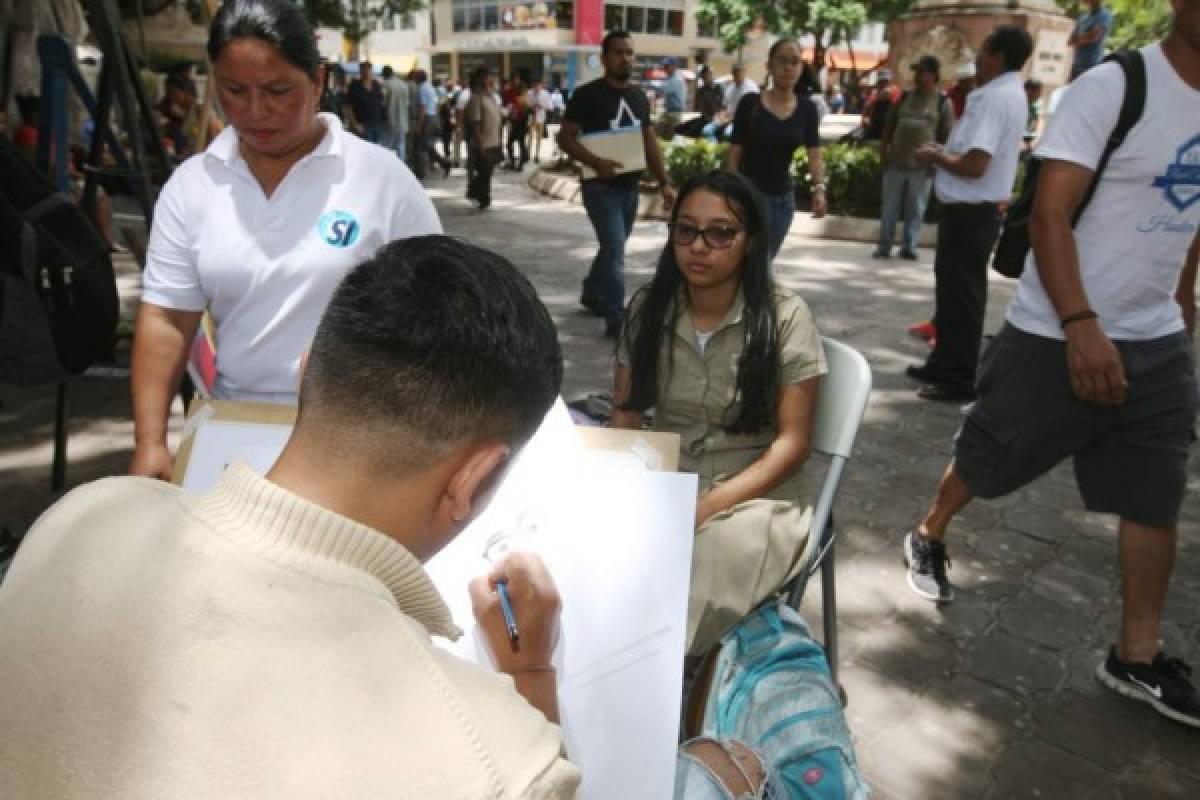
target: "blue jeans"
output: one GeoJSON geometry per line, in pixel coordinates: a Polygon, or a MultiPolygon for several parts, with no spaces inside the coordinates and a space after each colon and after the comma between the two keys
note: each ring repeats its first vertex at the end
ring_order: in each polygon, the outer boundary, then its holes
{"type": "Polygon", "coordinates": [[[381,133],[380,144],[387,149],[394,151],[401,161],[405,161],[407,131],[403,130],[396,130],[386,126],[381,133]]]}
{"type": "Polygon", "coordinates": [[[769,261],[773,262],[781,247],[791,226],[795,212],[795,201],[794,190],[779,194],[763,194],[766,206],[768,227],[768,253],[769,261]]]}
{"type": "Polygon", "coordinates": [[[881,224],[878,251],[887,256],[892,246],[895,225],[902,207],[904,208],[904,222],[901,252],[915,254],[918,237],[928,200],[931,178],[924,170],[889,168],[883,173],[881,224]]]}
{"type": "Polygon", "coordinates": [[[583,181],[582,194],[585,209],[596,233],[598,249],[590,270],[583,282],[584,298],[590,298],[608,320],[620,319],[625,302],[623,267],[626,241],[632,231],[638,208],[638,190],[636,185],[626,187],[597,180],[583,181]]]}

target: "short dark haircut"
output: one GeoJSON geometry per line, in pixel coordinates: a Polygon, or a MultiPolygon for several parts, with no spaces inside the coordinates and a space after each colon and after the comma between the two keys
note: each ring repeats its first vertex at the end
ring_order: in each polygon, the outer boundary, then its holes
{"type": "Polygon", "coordinates": [[[336,290],[318,326],[300,388],[298,431],[310,425],[333,434],[330,438],[365,451],[382,469],[398,473],[421,470],[435,463],[457,444],[494,438],[517,447],[532,435],[559,394],[563,365],[554,323],[528,280],[500,255],[447,236],[429,235],[394,241],[351,271],[336,290]]]}
{"type": "Polygon", "coordinates": [[[632,34],[628,31],[619,29],[608,32],[602,40],[601,48],[602,56],[608,54],[611,48],[612,42],[619,39],[627,39],[632,40],[632,34]]]}
{"type": "Polygon", "coordinates": [[[393,68],[389,65],[385,65],[382,70],[382,76],[386,79],[390,79],[394,74],[393,68]]]}
{"type": "Polygon", "coordinates": [[[315,80],[322,62],[312,29],[304,13],[298,5],[290,0],[226,0],[215,16],[210,27],[207,49],[210,60],[215,64],[224,48],[236,38],[256,38],[276,47],[285,59],[315,80]]]}
{"type": "Polygon", "coordinates": [[[991,53],[998,53],[1003,57],[1006,71],[1013,71],[1022,69],[1033,51],[1033,39],[1025,29],[1010,25],[1000,25],[994,29],[985,42],[985,48],[991,53]]]}

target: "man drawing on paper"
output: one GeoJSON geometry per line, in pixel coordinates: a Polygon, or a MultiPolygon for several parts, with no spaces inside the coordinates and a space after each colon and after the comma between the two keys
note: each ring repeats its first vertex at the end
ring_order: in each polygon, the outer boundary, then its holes
{"type": "Polygon", "coordinates": [[[536,556],[512,555],[470,586],[475,613],[501,675],[491,674],[433,647],[430,636],[458,636],[448,609],[421,566],[477,515],[501,467],[535,430],[558,394],[563,365],[553,323],[528,282],[510,264],[492,253],[439,235],[396,241],[346,276],[320,323],[300,388],[297,425],[282,454],[265,478],[235,463],[212,493],[196,496],[161,482],[132,477],[111,478],[76,489],[47,512],[26,536],[0,592],[0,683],[7,691],[0,775],[5,797],[273,797],[566,798],[576,794],[579,772],[563,758],[551,655],[558,633],[558,599],[552,580],[536,556]],[[494,586],[504,577],[520,627],[520,651],[513,653],[494,586]]]}
{"type": "Polygon", "coordinates": [[[605,131],[640,130],[647,165],[659,183],[664,208],[670,210],[676,197],[665,170],[656,135],[650,123],[648,102],[643,92],[631,83],[634,49],[631,35],[623,30],[607,33],[602,43],[603,77],[578,88],[568,101],[558,139],[559,146],[567,155],[596,172],[596,177],[583,181],[582,190],[584,206],[596,233],[598,250],[583,284],[581,305],[606,320],[605,335],[613,339],[617,335],[625,303],[623,268],[625,244],[632,230],[638,209],[640,170],[626,171],[621,163],[594,155],[579,140],[579,135],[605,131]]]}

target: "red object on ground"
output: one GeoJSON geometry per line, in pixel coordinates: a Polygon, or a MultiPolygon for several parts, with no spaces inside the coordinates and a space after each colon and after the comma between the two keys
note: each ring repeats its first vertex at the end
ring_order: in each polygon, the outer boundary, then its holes
{"type": "Polygon", "coordinates": [[[913,325],[908,328],[908,333],[915,338],[921,339],[927,341],[931,341],[935,339],[937,334],[936,328],[930,319],[913,325]]]}

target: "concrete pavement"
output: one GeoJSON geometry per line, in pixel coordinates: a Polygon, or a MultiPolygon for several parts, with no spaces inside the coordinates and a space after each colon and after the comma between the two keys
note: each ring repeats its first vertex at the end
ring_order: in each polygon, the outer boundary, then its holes
{"type": "MultiPolygon", "coordinates": [[[[923,357],[926,345],[906,337],[904,328],[932,311],[932,251],[922,250],[920,262],[871,260],[871,244],[790,237],[776,265],[779,280],[806,297],[823,332],[863,351],[875,372],[875,389],[838,502],[841,670],[861,762],[878,798],[1192,798],[1200,796],[1200,731],[1188,730],[1100,687],[1091,676],[1113,636],[1119,613],[1114,521],[1083,511],[1066,464],[1014,496],[969,507],[952,530],[949,548],[958,600],[941,610],[909,593],[900,556],[900,538],[919,518],[948,459],[960,409],[921,401],[902,369],[923,357]]],[[[428,186],[448,231],[505,254],[529,275],[558,323],[566,358],[566,397],[610,388],[612,347],[600,335],[604,324],[578,307],[579,283],[595,250],[583,208],[540,196],[524,186],[524,177],[500,170],[492,210],[481,214],[462,198],[462,172],[428,186]]],[[[53,392],[0,389],[0,523],[20,529],[51,500],[47,493],[53,392]]],[[[127,390],[121,383],[88,379],[76,383],[70,483],[122,471],[132,444],[127,390]]],[[[1200,667],[1200,476],[1193,467],[1163,634],[1168,650],[1200,667]]],[[[628,247],[627,290],[647,281],[667,233],[662,221],[639,222],[628,247]]],[[[987,330],[998,329],[1013,283],[993,276],[987,330]]],[[[819,619],[815,580],[807,601],[810,619],[819,619]]]]}

